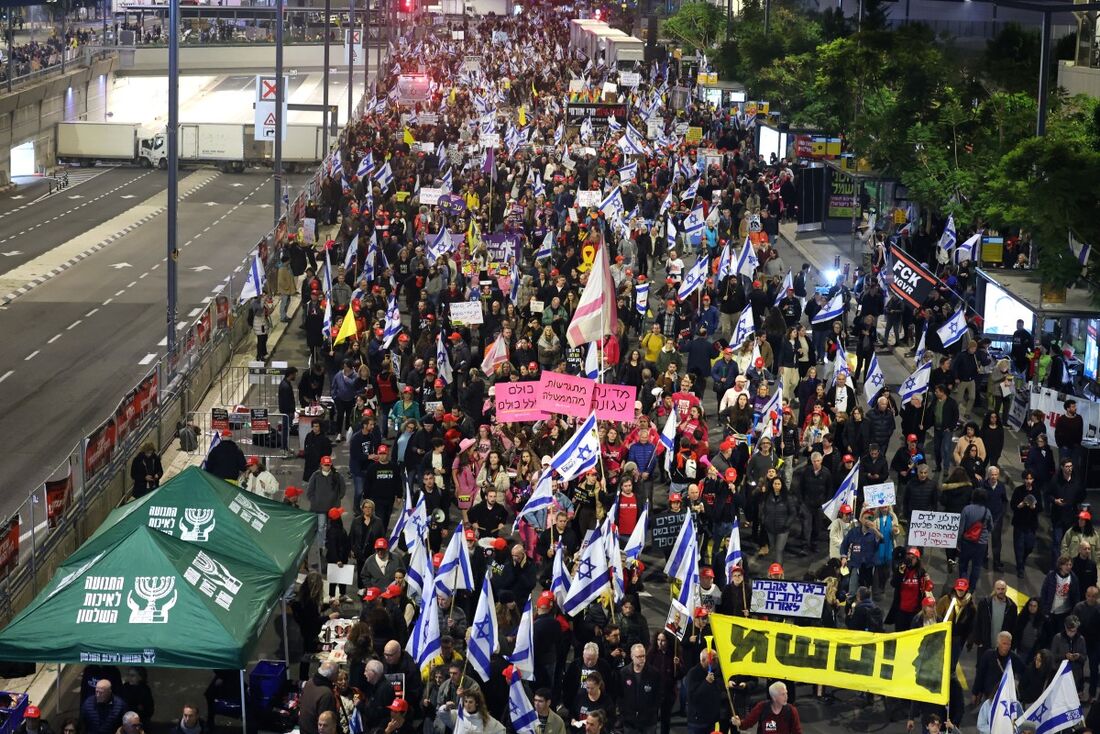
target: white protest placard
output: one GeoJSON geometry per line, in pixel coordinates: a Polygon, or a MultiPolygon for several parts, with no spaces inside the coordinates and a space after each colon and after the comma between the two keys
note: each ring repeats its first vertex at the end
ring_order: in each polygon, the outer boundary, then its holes
{"type": "Polygon", "coordinates": [[[893,505],[896,500],[895,487],[892,481],[878,484],[868,485],[863,488],[865,508],[874,508],[893,505]]]}
{"type": "Polygon", "coordinates": [[[491,147],[495,148],[500,146],[500,133],[483,133],[479,135],[479,144],[483,147],[491,147]]]}
{"type": "Polygon", "coordinates": [[[908,532],[908,545],[915,546],[941,548],[953,548],[957,547],[960,513],[954,513],[927,511],[912,511],[908,532]]]}
{"type": "Polygon", "coordinates": [[[471,301],[467,302],[454,302],[450,304],[450,314],[452,322],[459,323],[465,325],[475,325],[483,323],[483,319],[482,304],[478,301],[471,301]]]}
{"type": "Polygon", "coordinates": [[[345,564],[341,567],[334,563],[327,564],[327,577],[328,583],[333,584],[353,585],[356,583],[355,578],[355,564],[345,564]]]}
{"type": "Polygon", "coordinates": [[[530,309],[532,313],[537,313],[541,314],[544,310],[544,302],[536,300],[530,301],[530,309]]]}
{"type": "Polygon", "coordinates": [[[428,154],[435,153],[435,143],[430,141],[418,141],[413,147],[414,150],[428,154]]]}
{"type": "Polygon", "coordinates": [[[578,190],[576,196],[576,205],[579,207],[598,207],[602,201],[603,195],[601,191],[595,190],[578,190]]]}
{"type": "Polygon", "coordinates": [[[568,91],[572,93],[578,93],[584,91],[585,87],[585,82],[581,79],[571,79],[569,82],[568,91]]]}
{"type": "Polygon", "coordinates": [[[442,188],[434,187],[422,187],[420,190],[420,203],[429,206],[435,206],[444,192],[442,188]]]}
{"type": "Polygon", "coordinates": [[[438,113],[420,113],[418,116],[418,121],[420,125],[436,125],[438,122],[438,113]]]}
{"type": "Polygon", "coordinates": [[[619,79],[620,84],[625,87],[635,87],[639,85],[641,80],[641,74],[634,72],[620,72],[619,79]]]}
{"type": "Polygon", "coordinates": [[[314,244],[316,241],[316,219],[308,217],[303,219],[302,225],[303,229],[303,239],[306,244],[314,244]]]}
{"type": "Polygon", "coordinates": [[[755,579],[752,583],[751,612],[820,619],[825,602],[825,588],[823,584],[781,580],[755,579]]]}
{"type": "Polygon", "coordinates": [[[663,132],[663,122],[655,120],[651,120],[647,122],[647,138],[650,140],[656,140],[663,132]]]}
{"type": "Polygon", "coordinates": [[[674,131],[677,136],[681,136],[686,135],[689,127],[690,127],[689,123],[685,122],[680,122],[675,125],[674,131]]]}
{"type": "Polygon", "coordinates": [[[451,30],[451,36],[452,40],[456,41],[460,41],[464,40],[464,30],[451,30]]]}
{"type": "Polygon", "coordinates": [[[475,55],[468,55],[463,58],[462,69],[465,71],[476,72],[481,70],[481,56],[475,55]]]}

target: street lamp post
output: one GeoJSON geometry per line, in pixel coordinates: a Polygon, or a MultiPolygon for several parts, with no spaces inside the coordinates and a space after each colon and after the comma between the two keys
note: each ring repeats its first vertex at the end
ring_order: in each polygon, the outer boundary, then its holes
{"type": "Polygon", "coordinates": [[[276,0],[275,55],[276,96],[275,103],[274,167],[274,223],[276,227],[282,215],[282,187],[283,169],[282,164],[284,120],[283,115],[284,102],[286,93],[283,70],[283,36],[284,14],[284,0],[276,0]]]}
{"type": "Polygon", "coordinates": [[[324,35],[323,60],[324,65],[323,74],[323,122],[324,126],[323,137],[324,149],[327,153],[329,146],[329,134],[330,118],[329,97],[330,75],[330,30],[331,0],[325,0],[323,29],[324,35]]]}
{"type": "Polygon", "coordinates": [[[347,39],[348,49],[348,70],[347,105],[347,125],[351,123],[353,111],[353,89],[355,50],[354,41],[354,32],[356,20],[356,13],[357,9],[355,0],[349,0],[349,27],[347,39]]]}
{"type": "Polygon", "coordinates": [[[174,0],[169,2],[168,85],[168,116],[166,135],[168,162],[166,262],[167,288],[166,329],[166,353],[172,356],[176,345],[176,318],[178,287],[177,278],[178,252],[177,245],[178,211],[178,156],[179,95],[179,3],[174,0]]]}

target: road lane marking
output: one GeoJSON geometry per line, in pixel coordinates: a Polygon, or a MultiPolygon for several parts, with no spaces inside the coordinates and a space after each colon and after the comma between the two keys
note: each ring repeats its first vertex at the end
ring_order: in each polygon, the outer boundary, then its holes
{"type": "Polygon", "coordinates": [[[83,322],[80,318],[72,323],[67,327],[67,330],[71,330],[76,327],[83,322]]]}
{"type": "Polygon", "coordinates": [[[85,314],[85,318],[89,317],[95,314],[100,309],[97,307],[90,310],[90,311],[85,314]]]}
{"type": "Polygon", "coordinates": [[[108,298],[100,305],[105,306],[107,305],[113,301],[113,298],[108,298]]]}
{"type": "Polygon", "coordinates": [[[0,383],[1,383],[14,373],[14,370],[9,370],[2,376],[0,376],[0,383]]]}
{"type": "Polygon", "coordinates": [[[188,315],[190,317],[194,317],[201,313],[204,309],[200,307],[197,307],[190,311],[188,315]]]}
{"type": "Polygon", "coordinates": [[[115,293],[115,297],[117,297],[122,295],[125,293],[125,289],[121,290],[120,290],[115,293]]]}
{"type": "Polygon", "coordinates": [[[156,353],[149,353],[138,362],[139,365],[146,365],[152,362],[156,357],[156,353]]]}
{"type": "Polygon", "coordinates": [[[51,344],[57,341],[57,340],[61,338],[62,334],[58,333],[47,341],[47,344],[51,344]]]}
{"type": "Polygon", "coordinates": [[[158,346],[167,346],[167,337],[162,337],[160,341],[158,342],[158,346]]]}
{"type": "Polygon", "coordinates": [[[132,288],[136,286],[137,285],[137,281],[135,280],[136,281],[132,281],[128,284],[127,288],[132,288]]]}
{"type": "Polygon", "coordinates": [[[35,357],[39,354],[39,350],[36,350],[30,354],[26,357],[24,361],[29,361],[35,357]]]}

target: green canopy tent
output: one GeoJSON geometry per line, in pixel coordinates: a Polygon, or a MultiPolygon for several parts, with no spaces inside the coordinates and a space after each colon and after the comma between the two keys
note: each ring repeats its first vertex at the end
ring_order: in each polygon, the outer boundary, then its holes
{"type": "Polygon", "coordinates": [[[244,669],[251,658],[270,614],[284,589],[280,577],[261,567],[141,526],[120,536],[89,540],[81,550],[82,559],[68,558],[45,589],[0,633],[0,659],[9,661],[137,665],[179,668],[244,669]]]}
{"type": "Polygon", "coordinates": [[[118,538],[146,525],[185,542],[203,546],[222,556],[244,560],[252,564],[278,573],[286,590],[295,579],[302,561],[315,535],[317,522],[315,514],[258,496],[195,467],[189,467],[151,493],[112,512],[85,545],[78,549],[68,560],[83,560],[93,553],[92,541],[102,538],[118,538]]]}

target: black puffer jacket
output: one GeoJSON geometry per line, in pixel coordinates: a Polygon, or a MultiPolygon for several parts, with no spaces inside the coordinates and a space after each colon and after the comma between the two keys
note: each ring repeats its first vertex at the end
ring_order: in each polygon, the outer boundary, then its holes
{"type": "Polygon", "coordinates": [[[768,493],[762,504],[763,520],[763,528],[770,533],[780,533],[789,532],[796,518],[796,509],[792,499],[787,491],[783,490],[777,496],[773,491],[768,493]]]}
{"type": "Polygon", "coordinates": [[[888,409],[882,412],[876,407],[867,414],[866,419],[868,426],[868,441],[878,443],[882,453],[886,452],[891,437],[896,427],[896,420],[894,414],[888,409]]]}
{"type": "Polygon", "coordinates": [[[904,502],[906,517],[911,517],[912,511],[936,511],[938,507],[939,490],[934,482],[930,478],[922,481],[915,478],[906,486],[904,502]]]}

